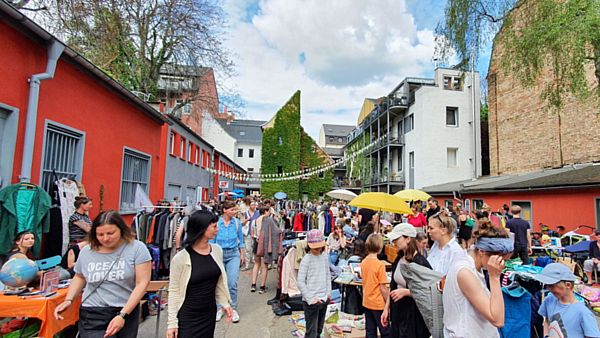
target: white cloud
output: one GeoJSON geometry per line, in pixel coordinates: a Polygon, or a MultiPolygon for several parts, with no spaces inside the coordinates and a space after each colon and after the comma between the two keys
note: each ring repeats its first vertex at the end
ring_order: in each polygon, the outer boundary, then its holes
{"type": "Polygon", "coordinates": [[[380,0],[375,4],[371,1],[287,0],[260,0],[257,11],[256,1],[225,0],[225,9],[228,13],[231,27],[228,46],[237,55],[236,60],[239,75],[231,80],[239,90],[240,94],[247,103],[245,118],[269,119],[298,88],[302,91],[302,124],[312,137],[316,137],[322,123],[355,124],[358,113],[365,97],[378,97],[387,94],[405,77],[431,75],[433,68],[431,60],[434,49],[434,39],[432,30],[418,30],[412,15],[406,11],[405,0],[380,0]],[[254,16],[249,21],[248,8],[254,8],[254,16]]]}

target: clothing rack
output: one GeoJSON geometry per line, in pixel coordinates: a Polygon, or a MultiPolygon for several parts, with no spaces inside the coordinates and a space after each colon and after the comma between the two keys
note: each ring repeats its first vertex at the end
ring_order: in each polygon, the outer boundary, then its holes
{"type": "Polygon", "coordinates": [[[153,205],[149,206],[142,206],[141,205],[140,210],[146,208],[160,208],[171,209],[169,208],[178,209],[183,209],[187,207],[183,206],[174,206],[156,205],[153,205]]]}

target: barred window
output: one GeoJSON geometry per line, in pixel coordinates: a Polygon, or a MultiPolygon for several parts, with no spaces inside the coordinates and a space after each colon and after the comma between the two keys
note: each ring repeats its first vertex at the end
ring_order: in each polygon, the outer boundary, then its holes
{"type": "Polygon", "coordinates": [[[48,192],[55,180],[60,178],[81,179],[83,152],[83,143],[84,134],[68,128],[48,123],[46,127],[46,133],[44,149],[42,169],[42,187],[48,192]]]}
{"type": "Polygon", "coordinates": [[[147,194],[149,189],[150,165],[150,156],[128,149],[124,150],[120,204],[121,211],[135,211],[135,194],[136,186],[139,185],[147,194]]]}

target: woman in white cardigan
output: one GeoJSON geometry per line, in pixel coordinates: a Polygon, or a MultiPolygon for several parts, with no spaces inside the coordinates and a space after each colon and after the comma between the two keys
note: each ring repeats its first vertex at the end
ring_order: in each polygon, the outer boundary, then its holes
{"type": "Polygon", "coordinates": [[[215,237],[218,231],[218,218],[213,214],[207,211],[196,211],[189,217],[187,229],[187,247],[176,255],[171,262],[170,273],[168,319],[166,337],[171,338],[202,337],[213,337],[216,323],[217,304],[221,305],[225,311],[230,321],[232,316],[231,300],[227,285],[227,277],[223,265],[222,250],[220,246],[207,242],[215,237]]]}

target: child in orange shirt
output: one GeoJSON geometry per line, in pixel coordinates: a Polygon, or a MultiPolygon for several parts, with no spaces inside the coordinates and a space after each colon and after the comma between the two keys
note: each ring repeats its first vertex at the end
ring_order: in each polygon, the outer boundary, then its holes
{"type": "Polygon", "coordinates": [[[384,264],[377,257],[384,245],[382,236],[374,233],[368,236],[365,245],[366,250],[368,254],[363,260],[361,264],[361,270],[363,294],[363,305],[365,309],[366,335],[367,338],[376,338],[378,328],[382,338],[390,337],[390,331],[389,326],[383,326],[381,322],[381,318],[389,291],[386,284],[387,278],[384,264]]]}

